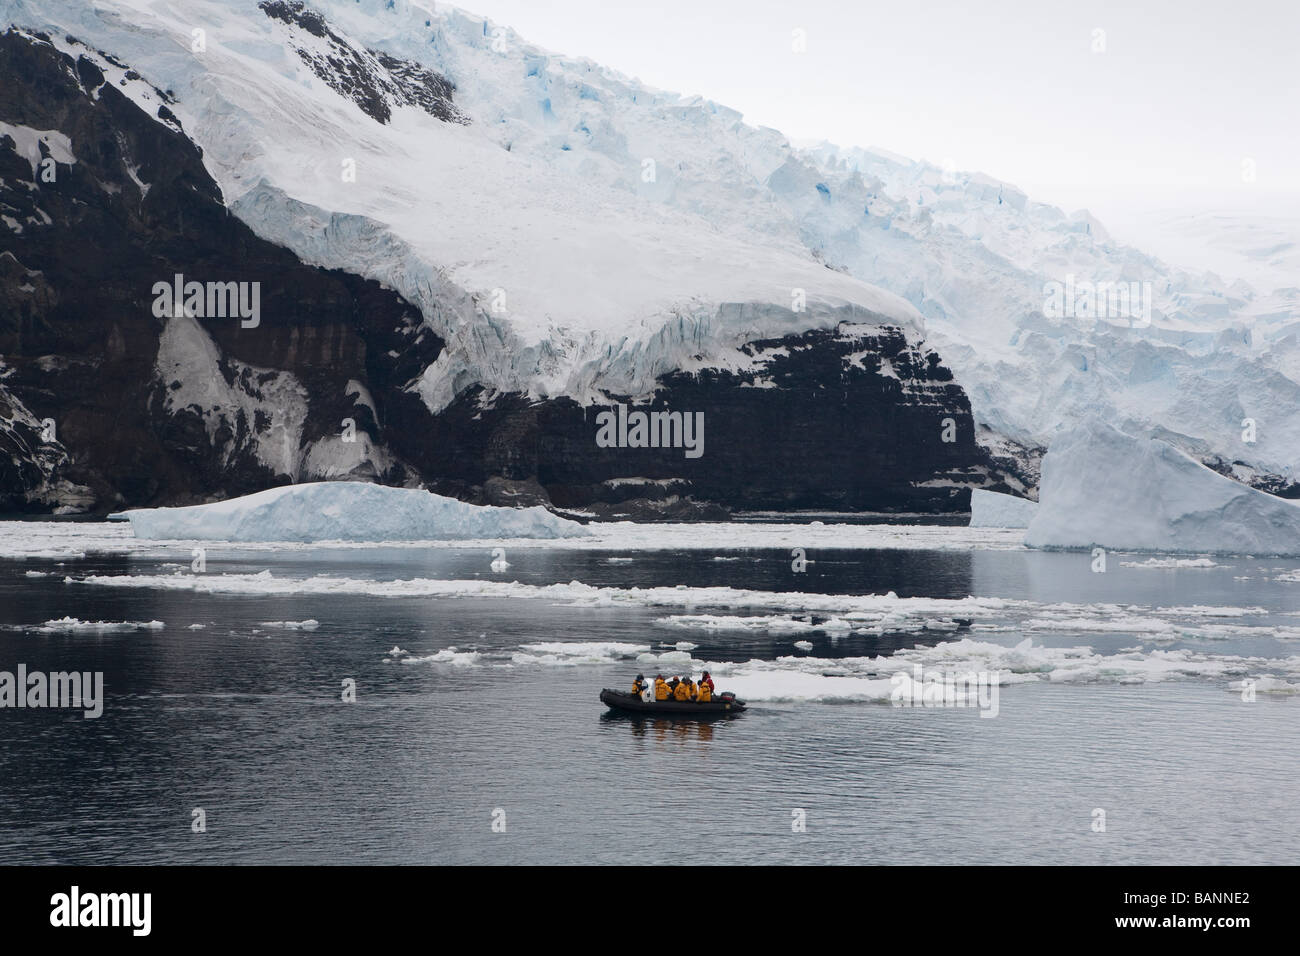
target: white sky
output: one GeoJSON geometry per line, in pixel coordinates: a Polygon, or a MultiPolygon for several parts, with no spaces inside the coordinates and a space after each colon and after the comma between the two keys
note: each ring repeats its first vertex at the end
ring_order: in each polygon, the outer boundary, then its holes
{"type": "Polygon", "coordinates": [[[1124,2],[1055,2],[1051,0],[798,0],[464,0],[463,6],[513,28],[525,39],[556,52],[587,57],[663,89],[703,96],[743,111],[747,122],[775,127],[796,141],[826,139],[845,145],[881,147],[907,156],[984,172],[1024,188],[1032,197],[1071,209],[1088,207],[1114,230],[1151,208],[1222,209],[1253,214],[1300,210],[1300,7],[1298,0],[1143,0],[1124,2]],[[807,53],[791,52],[792,30],[807,32],[807,53]],[[1092,53],[1093,29],[1105,30],[1105,53],[1092,53]],[[1256,181],[1243,182],[1244,159],[1254,160],[1256,181]]]}

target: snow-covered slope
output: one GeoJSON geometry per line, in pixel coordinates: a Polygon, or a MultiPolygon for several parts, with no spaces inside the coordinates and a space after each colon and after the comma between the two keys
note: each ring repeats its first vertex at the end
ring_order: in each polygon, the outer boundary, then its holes
{"type": "MultiPolygon", "coordinates": [[[[316,265],[346,269],[380,280],[415,304],[448,347],[417,383],[425,403],[436,412],[471,385],[596,402],[602,394],[645,395],[665,370],[751,366],[739,344],[851,320],[896,324],[936,345],[993,435],[1032,448],[1092,412],[1133,431],[1164,436],[1203,460],[1244,463],[1249,473],[1283,475],[1300,462],[1300,354],[1293,328],[1300,317],[1295,290],[1270,293],[1182,272],[1109,240],[1098,222],[1031,201],[1009,184],[860,149],[794,149],[778,131],[751,127],[724,105],[655,90],[594,63],[539,50],[505,29],[454,8],[397,0],[315,0],[309,5],[226,0],[0,0],[5,20],[77,37],[111,54],[177,99],[172,106],[235,213],[256,231],[316,265]],[[1149,319],[1046,317],[1046,282],[1149,282],[1149,319]],[[1245,417],[1259,424],[1254,441],[1241,441],[1245,417]],[[194,52],[194,30],[204,30],[205,49],[194,52]]],[[[125,86],[148,98],[148,83],[125,86]]]]}
{"type": "Polygon", "coordinates": [[[558,517],[539,507],[517,509],[473,505],[419,490],[387,487],[370,483],[338,481],[285,486],[217,503],[187,507],[132,510],[125,513],[137,538],[156,539],[305,542],[330,540],[361,541],[532,538],[563,538],[588,534],[583,525],[558,517]]]}
{"type": "Polygon", "coordinates": [[[784,153],[790,152],[776,133],[756,134],[731,111],[646,90],[589,63],[548,56],[508,34],[499,53],[489,24],[449,7],[434,13],[408,2],[323,0],[311,5],[328,19],[320,37],[295,4],[274,4],[270,12],[237,0],[101,0],[89,8],[79,0],[5,0],[0,10],[12,22],[48,27],[52,36],[71,34],[111,53],[178,99],[172,108],[205,152],[205,162],[234,210],[262,236],[287,246],[309,262],[378,278],[416,304],[449,347],[445,359],[427,371],[419,390],[435,411],[472,383],[503,390],[594,397],[594,388],[640,395],[665,368],[683,368],[702,354],[709,364],[742,364],[734,347],[753,338],[882,319],[920,331],[920,316],[902,299],[818,264],[792,231],[773,228],[774,208],[755,224],[716,189],[757,193],[762,181],[738,164],[753,136],[784,153]],[[451,122],[389,97],[384,123],[363,108],[393,76],[372,60],[373,85],[350,99],[316,74],[319,62],[378,48],[451,77],[462,122],[451,122]],[[717,167],[690,188],[702,202],[665,201],[701,160],[717,167]],[[190,53],[193,29],[205,29],[206,52],[190,53]],[[655,160],[654,182],[643,183],[644,160],[655,160]]]}
{"type": "Polygon", "coordinates": [[[1300,505],[1245,486],[1208,469],[1163,441],[1134,437],[1095,419],[1056,438],[1043,461],[1039,507],[1025,535],[1025,545],[1044,548],[1083,548],[1098,546],[1121,550],[1272,555],[1300,555],[1300,505]]]}

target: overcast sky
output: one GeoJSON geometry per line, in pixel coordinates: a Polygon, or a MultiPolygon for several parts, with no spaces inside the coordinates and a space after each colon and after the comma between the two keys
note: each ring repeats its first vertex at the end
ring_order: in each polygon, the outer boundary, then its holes
{"type": "Polygon", "coordinates": [[[841,144],[881,147],[908,156],[980,171],[1020,186],[1035,198],[1074,208],[1087,207],[1112,222],[1129,201],[1194,209],[1235,207],[1256,212],[1300,198],[1300,3],[1295,0],[1143,0],[1135,2],[1054,2],[1050,0],[904,0],[887,3],[823,0],[466,0],[460,5],[514,28],[524,39],[557,52],[586,56],[662,89],[701,95],[741,110],[749,123],[775,127],[796,140],[827,139],[841,144]],[[806,30],[807,52],[792,52],[792,30],[806,30]],[[1245,160],[1253,160],[1254,182],[1242,181],[1245,160]],[[1096,30],[1104,30],[1104,52],[1093,52],[1096,30]]]}

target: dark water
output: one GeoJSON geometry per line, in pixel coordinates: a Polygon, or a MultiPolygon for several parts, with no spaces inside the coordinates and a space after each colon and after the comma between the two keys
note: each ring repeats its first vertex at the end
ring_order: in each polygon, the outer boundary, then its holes
{"type": "MultiPolygon", "coordinates": [[[[56,567],[50,560],[0,563],[0,669],[104,671],[108,701],[99,720],[60,710],[0,710],[0,859],[7,863],[668,862],[688,847],[708,846],[719,861],[911,863],[1293,863],[1299,844],[1300,700],[1266,694],[1247,706],[1220,681],[1198,679],[1139,685],[1041,682],[1005,687],[998,719],[982,719],[972,710],[908,710],[870,703],[756,703],[738,719],[716,723],[612,718],[595,698],[601,687],[628,684],[636,663],[494,666],[385,662],[394,644],[420,656],[453,646],[501,654],[535,641],[696,642],[699,660],[770,659],[793,652],[794,636],[669,631],[657,623],[665,608],[560,606],[540,599],[226,595],[65,584],[61,575],[171,573],[157,560],[98,556],[56,567]],[[94,621],[164,621],[163,630],[42,635],[22,628],[67,615],[94,621]],[[269,628],[262,622],[319,620],[314,632],[269,628]],[[206,812],[207,833],[190,831],[195,807],[206,812]],[[339,700],[344,679],[356,681],[356,703],[339,700]],[[1106,811],[1106,832],[1092,830],[1096,808],[1106,811]],[[805,812],[806,832],[791,830],[797,809],[805,812]]],[[[1300,621],[1300,585],[1268,581],[1269,562],[1236,561],[1208,571],[1087,571],[1088,556],[1006,552],[822,551],[804,575],[792,575],[787,555],[765,552],[690,553],[636,552],[631,563],[609,563],[609,552],[512,551],[507,578],[537,585],[574,580],[603,587],[687,585],[958,598],[973,594],[1056,602],[1265,607],[1250,623],[1300,621]]],[[[381,580],[429,577],[494,579],[481,552],[380,549],[244,555],[213,549],[208,556],[209,575],[272,570],[278,578],[327,574],[381,580]]],[[[856,637],[835,642],[814,633],[817,656],[887,653],[917,636],[856,637]]],[[[1287,658],[1300,647],[1244,633],[1201,650],[1287,658]]],[[[1039,643],[1119,649],[1143,643],[1139,635],[1065,632],[1034,636],[1039,643]]],[[[1013,645],[1022,634],[970,635],[1013,645]]]]}

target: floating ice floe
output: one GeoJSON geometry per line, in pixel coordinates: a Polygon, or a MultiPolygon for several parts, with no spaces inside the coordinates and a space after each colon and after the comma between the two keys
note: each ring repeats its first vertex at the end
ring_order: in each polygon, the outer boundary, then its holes
{"type": "Polygon", "coordinates": [[[319,626],[319,621],[312,619],[308,619],[301,621],[271,621],[261,622],[261,627],[266,627],[290,630],[316,630],[319,626]]]}
{"type": "Polygon", "coordinates": [[[934,645],[903,649],[888,656],[817,658],[803,653],[769,660],[715,661],[694,658],[683,650],[657,654],[639,645],[617,642],[538,642],[490,651],[460,651],[454,647],[418,657],[394,647],[385,662],[445,664],[462,667],[524,665],[550,667],[633,665],[648,673],[699,673],[708,669],[720,687],[752,702],[890,703],[900,691],[938,679],[960,681],[973,675],[1001,687],[1028,684],[1097,684],[1131,686],[1181,681],[1220,683],[1227,689],[1240,691],[1251,685],[1257,693],[1284,696],[1300,694],[1300,657],[1274,658],[1216,654],[1190,649],[1156,649],[1126,648],[1114,653],[1100,653],[1089,646],[1037,647],[1029,637],[1011,646],[967,638],[934,645]]]}
{"type": "Polygon", "coordinates": [[[1150,558],[1145,561],[1120,561],[1121,567],[1132,568],[1155,569],[1206,569],[1220,566],[1215,562],[1207,558],[1186,559],[1178,558],[1150,558]]]}
{"type": "Polygon", "coordinates": [[[514,664],[573,666],[584,664],[610,663],[618,661],[639,659],[644,655],[651,655],[651,646],[619,642],[535,642],[521,646],[510,658],[514,664]]]}
{"type": "Polygon", "coordinates": [[[49,634],[64,633],[94,633],[99,634],[159,630],[165,627],[164,623],[156,620],[144,622],[129,621],[121,622],[86,621],[68,616],[60,619],[48,620],[44,624],[28,629],[41,633],[49,634]]]}
{"type": "MultiPolygon", "coordinates": [[[[912,678],[918,665],[923,674],[962,675],[980,673],[994,676],[1000,686],[1030,683],[1110,684],[1135,685],[1183,680],[1256,680],[1256,691],[1284,695],[1300,692],[1300,657],[1277,659],[1210,654],[1191,650],[1127,649],[1114,654],[1101,654],[1086,646],[1063,648],[1034,646],[1029,637],[1011,647],[968,639],[903,650],[890,656],[828,659],[801,656],[742,662],[700,662],[699,666],[709,670],[721,688],[732,691],[748,701],[889,702],[901,674],[912,678]]],[[[1225,686],[1241,688],[1239,682],[1225,686]]]]}
{"type": "Polygon", "coordinates": [[[1229,690],[1235,692],[1247,691],[1252,689],[1257,693],[1282,695],[1286,696],[1300,694],[1300,682],[1294,683],[1268,675],[1233,682],[1228,685],[1229,690]]]}
{"type": "Polygon", "coordinates": [[[188,507],[143,509],[124,512],[137,538],[269,542],[423,540],[427,539],[562,538],[588,535],[583,525],[555,516],[540,506],[521,509],[474,505],[416,489],[395,488],[362,482],[316,482],[275,488],[222,502],[188,507]]]}
{"type": "MultiPolygon", "coordinates": [[[[1289,640],[1300,638],[1300,628],[1249,626],[1248,619],[1266,615],[1265,608],[1253,606],[1187,606],[1153,607],[1136,605],[1051,603],[993,597],[939,598],[901,598],[892,592],[882,595],[847,595],[762,591],[721,587],[601,588],[574,581],[564,584],[541,585],[473,579],[449,580],[421,578],[389,581],[317,575],[306,578],[278,577],[267,570],[256,573],[141,575],[93,575],[65,579],[69,585],[184,590],[215,594],[262,595],[357,595],[388,598],[480,598],[545,600],[562,606],[596,608],[623,607],[699,609],[705,613],[674,614],[654,620],[656,625],[689,631],[746,631],[801,636],[820,634],[950,633],[968,621],[973,629],[1070,632],[1129,633],[1154,640],[1204,639],[1221,640],[1230,633],[1220,621],[1240,621],[1258,636],[1289,640]],[[764,614],[721,613],[744,608],[764,610],[764,614]]],[[[634,645],[639,651],[650,652],[651,646],[634,645]]]]}
{"type": "Polygon", "coordinates": [[[1300,505],[1257,490],[1216,473],[1162,440],[1133,437],[1099,420],[1094,420],[1056,437],[1042,463],[1039,507],[1027,531],[1023,543],[1034,548],[1082,549],[1096,546],[1123,551],[1187,552],[1213,554],[1300,555],[1300,505]]]}
{"type": "Polygon", "coordinates": [[[482,656],[478,651],[461,651],[454,647],[450,647],[427,655],[415,655],[396,647],[389,652],[388,659],[403,664],[411,665],[420,664],[449,664],[455,666],[469,666],[479,663],[482,656]]]}

